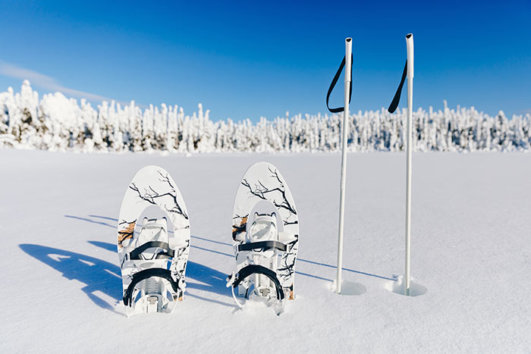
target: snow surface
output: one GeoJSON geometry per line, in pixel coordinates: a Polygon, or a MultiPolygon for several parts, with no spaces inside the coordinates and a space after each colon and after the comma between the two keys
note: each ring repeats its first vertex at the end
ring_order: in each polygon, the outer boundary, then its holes
{"type": "Polygon", "coordinates": [[[192,156],[149,154],[84,154],[0,149],[1,169],[1,201],[2,266],[0,352],[200,352],[257,352],[529,352],[531,348],[531,216],[531,153],[487,153],[465,154],[443,153],[414,154],[413,179],[412,270],[417,297],[407,297],[391,291],[399,286],[393,276],[403,272],[404,229],[404,155],[400,153],[349,154],[348,169],[344,274],[346,295],[338,295],[330,291],[336,262],[339,154],[213,154],[192,156]],[[126,318],[114,308],[122,295],[116,247],[116,220],[124,191],[136,171],[147,164],[157,164],[169,171],[181,189],[190,213],[192,240],[187,276],[187,293],[172,315],[156,314],[126,318]],[[237,310],[224,279],[234,266],[231,244],[231,211],[239,180],[251,162],[268,160],[278,167],[290,185],[299,210],[301,237],[295,284],[296,300],[289,303],[284,314],[277,317],[274,311],[261,305],[237,310]]]}

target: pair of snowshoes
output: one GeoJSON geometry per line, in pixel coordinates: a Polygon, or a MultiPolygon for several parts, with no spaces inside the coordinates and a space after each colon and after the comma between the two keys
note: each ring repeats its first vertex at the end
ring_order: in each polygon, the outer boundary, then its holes
{"type": "MultiPolygon", "coordinates": [[[[177,302],[182,300],[185,290],[185,274],[190,244],[190,224],[187,209],[181,194],[172,178],[163,168],[148,165],[137,173],[128,187],[121,206],[118,229],[118,251],[123,283],[123,302],[127,314],[159,312],[172,312],[177,302]]],[[[244,305],[236,296],[261,301],[273,306],[278,315],[283,311],[285,300],[293,298],[294,269],[298,247],[298,216],[292,196],[284,179],[273,165],[262,162],[251,166],[242,179],[235,201],[232,236],[234,243],[236,262],[235,271],[227,278],[227,286],[231,288],[236,303],[240,308],[244,305]]]]}

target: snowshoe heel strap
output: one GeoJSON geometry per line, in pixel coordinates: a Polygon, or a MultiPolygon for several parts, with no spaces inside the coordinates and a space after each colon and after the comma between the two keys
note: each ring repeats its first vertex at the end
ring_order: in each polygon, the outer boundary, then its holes
{"type": "Polygon", "coordinates": [[[269,278],[275,285],[277,298],[279,300],[283,300],[285,296],[282,288],[275,272],[265,267],[258,265],[249,265],[239,270],[239,271],[235,276],[236,278],[232,285],[235,288],[246,278],[251,275],[256,274],[262,274],[269,278]]]}
{"type": "Polygon", "coordinates": [[[162,249],[166,252],[165,253],[157,255],[157,259],[159,255],[163,255],[168,257],[169,258],[174,257],[175,250],[171,249],[168,243],[157,241],[150,241],[143,244],[132,251],[129,255],[129,259],[134,260],[140,260],[140,254],[141,254],[146,250],[150,248],[157,247],[162,249]]]}
{"type": "Polygon", "coordinates": [[[173,279],[170,271],[165,269],[157,268],[152,268],[141,271],[134,273],[132,281],[128,287],[123,297],[123,301],[125,306],[130,306],[132,303],[132,294],[135,287],[138,283],[146,279],[153,277],[158,277],[167,280],[170,284],[174,292],[178,292],[179,288],[178,282],[173,279]]]}
{"type": "Polygon", "coordinates": [[[238,251],[250,251],[254,250],[259,249],[263,251],[270,249],[275,249],[286,252],[286,246],[284,243],[277,241],[258,241],[260,242],[256,242],[246,243],[238,245],[238,251]]]}

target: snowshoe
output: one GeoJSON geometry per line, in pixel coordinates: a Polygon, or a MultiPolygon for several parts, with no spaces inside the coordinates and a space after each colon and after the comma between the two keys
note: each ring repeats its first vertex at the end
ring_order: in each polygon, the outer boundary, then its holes
{"type": "Polygon", "coordinates": [[[285,300],[294,300],[294,278],[299,236],[298,217],[295,205],[287,184],[277,169],[269,163],[262,162],[254,165],[247,171],[242,180],[236,196],[233,217],[233,227],[232,234],[236,259],[236,270],[227,278],[227,286],[231,287],[235,302],[240,307],[244,307],[244,302],[240,301],[238,297],[252,300],[261,301],[274,308],[278,315],[283,312],[285,300]]]}
{"type": "Polygon", "coordinates": [[[137,173],[128,187],[121,206],[118,229],[118,251],[123,283],[123,303],[126,308],[126,314],[161,312],[172,312],[176,302],[182,300],[185,289],[185,271],[189,253],[190,227],[186,207],[179,190],[170,175],[160,167],[147,166],[137,173]]]}

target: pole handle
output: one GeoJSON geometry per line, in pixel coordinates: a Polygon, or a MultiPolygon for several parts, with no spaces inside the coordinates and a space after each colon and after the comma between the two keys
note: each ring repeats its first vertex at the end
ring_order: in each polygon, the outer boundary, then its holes
{"type": "Polygon", "coordinates": [[[394,113],[397,108],[400,101],[401,95],[402,90],[405,82],[406,77],[413,79],[414,75],[414,51],[413,34],[410,33],[406,35],[407,53],[407,57],[400,82],[396,92],[390,105],[389,104],[388,113],[394,113]]]}
{"type": "Polygon", "coordinates": [[[414,75],[414,42],[413,35],[414,34],[410,33],[406,35],[407,53],[407,60],[409,63],[407,71],[407,77],[413,79],[414,75]]]}
{"type": "MultiPolygon", "coordinates": [[[[353,61],[352,48],[352,39],[353,38],[349,37],[345,39],[345,57],[346,59],[349,55],[351,59],[350,65],[347,64],[345,70],[345,83],[350,82],[351,84],[352,80],[352,65],[353,61]]],[[[352,92],[350,90],[349,97],[349,104],[350,102],[351,94],[352,92]]]]}

